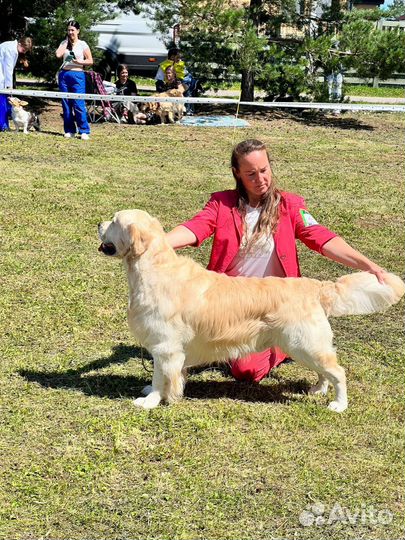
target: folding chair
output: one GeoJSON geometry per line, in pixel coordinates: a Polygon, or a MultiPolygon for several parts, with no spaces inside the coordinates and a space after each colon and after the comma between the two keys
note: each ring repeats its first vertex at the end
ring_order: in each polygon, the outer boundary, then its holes
{"type": "MultiPolygon", "coordinates": [[[[96,123],[102,121],[112,121],[120,124],[120,119],[111,102],[107,99],[102,101],[94,100],[87,102],[86,108],[90,123],[96,123]]],[[[86,92],[89,93],[98,94],[108,96],[109,94],[105,87],[101,75],[93,71],[86,71],[86,92]]]]}

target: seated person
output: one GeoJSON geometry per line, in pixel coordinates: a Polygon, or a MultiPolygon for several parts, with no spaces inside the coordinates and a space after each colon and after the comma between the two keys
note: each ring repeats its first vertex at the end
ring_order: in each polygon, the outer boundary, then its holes
{"type": "MultiPolygon", "coordinates": [[[[117,69],[116,94],[121,95],[130,96],[134,96],[138,95],[138,92],[136,84],[133,80],[129,79],[129,74],[127,65],[123,64],[120,64],[117,69]]],[[[117,112],[121,117],[120,122],[127,123],[130,115],[128,113],[132,112],[136,114],[137,111],[132,110],[136,104],[129,101],[127,102],[117,103],[116,108],[117,112]]]]}
{"type": "Polygon", "coordinates": [[[161,92],[165,90],[160,90],[161,84],[165,78],[165,71],[169,66],[174,68],[177,80],[178,78],[181,82],[186,76],[186,70],[185,65],[181,58],[179,49],[175,48],[168,49],[168,58],[163,62],[159,65],[157,73],[155,77],[156,85],[156,91],[161,92]]]}
{"type": "Polygon", "coordinates": [[[156,88],[158,93],[166,92],[173,89],[177,89],[184,93],[187,91],[187,87],[181,80],[177,78],[176,73],[174,67],[169,65],[166,68],[164,72],[164,80],[156,80],[156,88]]]}
{"type": "MultiPolygon", "coordinates": [[[[159,68],[155,77],[156,85],[156,91],[160,93],[168,90],[164,90],[165,73],[168,67],[172,67],[175,72],[176,78],[183,84],[185,97],[189,97],[193,95],[190,90],[190,85],[194,81],[196,81],[186,69],[184,62],[181,58],[180,50],[176,48],[168,49],[168,58],[158,66],[159,68]]],[[[193,105],[186,102],[185,106],[187,114],[193,114],[194,110],[193,105]]]]}

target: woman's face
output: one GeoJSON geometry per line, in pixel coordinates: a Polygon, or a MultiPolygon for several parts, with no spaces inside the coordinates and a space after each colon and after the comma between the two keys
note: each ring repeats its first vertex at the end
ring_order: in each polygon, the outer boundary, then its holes
{"type": "Polygon", "coordinates": [[[250,205],[255,206],[259,205],[262,198],[267,192],[270,187],[272,180],[272,173],[266,150],[263,149],[251,152],[251,153],[241,156],[238,163],[239,167],[238,170],[234,169],[234,173],[241,181],[246,190],[250,205]]]}
{"type": "Polygon", "coordinates": [[[80,30],[78,29],[74,26],[68,26],[67,30],[67,34],[70,41],[76,41],[78,38],[80,30]]]}
{"type": "Polygon", "coordinates": [[[175,77],[175,73],[173,69],[171,68],[167,68],[165,73],[166,75],[166,79],[171,82],[172,81],[173,81],[175,77]]]}
{"type": "Polygon", "coordinates": [[[128,71],[125,69],[123,69],[120,74],[119,79],[122,81],[126,81],[128,77],[128,71]]]}

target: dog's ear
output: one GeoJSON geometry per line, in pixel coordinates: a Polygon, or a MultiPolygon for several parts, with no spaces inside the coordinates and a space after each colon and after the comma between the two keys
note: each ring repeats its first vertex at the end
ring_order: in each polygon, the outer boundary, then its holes
{"type": "Polygon", "coordinates": [[[19,105],[23,107],[28,105],[28,102],[20,100],[19,105]]]}
{"type": "Polygon", "coordinates": [[[128,227],[128,231],[130,240],[130,248],[132,255],[138,257],[143,254],[147,250],[151,240],[151,235],[147,231],[141,230],[134,224],[130,224],[128,227]]]}

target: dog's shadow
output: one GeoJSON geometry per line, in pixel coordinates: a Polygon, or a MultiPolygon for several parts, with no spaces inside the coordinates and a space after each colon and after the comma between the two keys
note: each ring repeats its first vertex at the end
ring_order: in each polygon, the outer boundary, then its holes
{"type": "MultiPolygon", "coordinates": [[[[113,352],[110,356],[100,358],[78,369],[69,369],[65,371],[53,371],[19,370],[18,373],[26,380],[40,385],[45,388],[66,389],[78,391],[91,396],[106,397],[111,399],[130,398],[138,397],[142,388],[151,382],[153,367],[149,353],[144,349],[121,344],[113,348],[113,352]],[[145,372],[145,376],[134,376],[91,373],[107,367],[112,364],[124,363],[133,358],[141,358],[145,372]]],[[[272,373],[271,383],[261,385],[233,380],[198,380],[201,369],[190,371],[185,390],[185,397],[191,399],[216,399],[227,398],[247,402],[275,402],[284,403],[298,400],[293,394],[302,394],[308,392],[309,384],[304,380],[293,381],[283,380],[278,373],[272,373]]]]}

